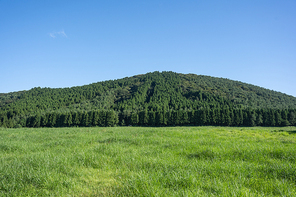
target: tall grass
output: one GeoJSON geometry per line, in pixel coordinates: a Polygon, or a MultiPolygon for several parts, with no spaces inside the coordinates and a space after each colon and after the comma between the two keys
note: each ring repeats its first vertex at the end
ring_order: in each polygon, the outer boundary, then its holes
{"type": "Polygon", "coordinates": [[[164,128],[134,127],[122,127],[104,128],[94,127],[92,128],[78,128],[0,129],[0,196],[142,196],[296,196],[296,127],[274,128],[212,127],[168,127],[164,128]]]}

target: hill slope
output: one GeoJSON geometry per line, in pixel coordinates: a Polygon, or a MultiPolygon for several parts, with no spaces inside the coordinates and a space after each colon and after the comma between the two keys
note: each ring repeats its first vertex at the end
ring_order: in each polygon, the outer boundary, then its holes
{"type": "Polygon", "coordinates": [[[296,108],[296,98],[288,95],[237,81],[221,78],[190,74],[182,74],[170,72],[155,72],[126,78],[95,83],[78,87],[53,89],[51,88],[34,88],[28,91],[16,92],[5,94],[0,94],[0,110],[11,110],[27,112],[34,112],[46,110],[53,110],[62,108],[77,109],[112,109],[119,110],[123,108],[142,109],[145,107],[151,108],[156,107],[164,107],[176,109],[185,108],[198,108],[202,106],[209,105],[226,104],[236,106],[258,108],[273,108],[277,109],[288,108],[296,108]]]}
{"type": "Polygon", "coordinates": [[[99,110],[113,110],[118,112],[122,112],[126,110],[134,111],[149,110],[157,111],[180,110],[192,110],[224,108],[227,106],[231,109],[245,109],[249,108],[258,110],[259,109],[296,109],[296,98],[279,92],[273,91],[256,86],[240,82],[222,78],[190,74],[183,74],[171,72],[154,72],[143,75],[139,75],[116,80],[105,81],[77,87],[51,89],[53,88],[34,88],[28,91],[14,92],[6,94],[0,94],[0,114],[5,114],[6,118],[25,117],[32,115],[53,112],[65,112],[99,110]]]}

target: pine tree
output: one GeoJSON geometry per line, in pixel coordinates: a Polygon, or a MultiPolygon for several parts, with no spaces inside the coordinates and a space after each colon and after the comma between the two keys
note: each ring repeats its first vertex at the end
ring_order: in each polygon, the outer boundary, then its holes
{"type": "Polygon", "coordinates": [[[296,112],[294,110],[290,110],[288,117],[289,121],[290,124],[296,126],[296,112]]]}
{"type": "Polygon", "coordinates": [[[234,113],[232,109],[230,109],[230,125],[233,126],[234,124],[234,113]]]}
{"type": "Polygon", "coordinates": [[[149,118],[147,108],[144,109],[144,110],[139,113],[139,124],[144,126],[145,125],[149,124],[148,123],[149,118]]]}
{"type": "Polygon", "coordinates": [[[174,112],[173,110],[171,115],[172,119],[172,124],[175,126],[180,124],[180,120],[179,122],[180,118],[179,115],[178,110],[174,110],[174,112]]]}
{"type": "Polygon", "coordinates": [[[168,119],[167,115],[166,110],[164,110],[162,111],[163,117],[163,124],[165,127],[168,123],[168,119]]]}
{"type": "Polygon", "coordinates": [[[23,117],[22,116],[18,122],[19,123],[21,127],[26,127],[26,119],[23,117]]]}
{"type": "Polygon", "coordinates": [[[270,109],[269,112],[269,125],[271,126],[275,126],[276,124],[274,110],[270,109]]]}
{"type": "Polygon", "coordinates": [[[233,124],[236,126],[240,126],[241,124],[241,118],[240,113],[241,109],[237,110],[235,110],[234,113],[234,119],[233,124]]]}
{"type": "Polygon", "coordinates": [[[249,116],[249,126],[253,126],[251,127],[256,126],[256,112],[253,110],[249,110],[249,114],[248,112],[249,116]]]}
{"type": "Polygon", "coordinates": [[[120,125],[121,126],[126,126],[124,119],[122,119],[120,125]]]}
{"type": "Polygon", "coordinates": [[[87,126],[92,126],[93,124],[93,119],[94,115],[93,117],[93,111],[89,111],[88,113],[89,117],[89,125],[87,126]]]}
{"type": "Polygon", "coordinates": [[[214,108],[210,110],[211,121],[211,125],[214,125],[212,126],[217,125],[218,120],[217,113],[217,109],[214,108]]]}
{"type": "Polygon", "coordinates": [[[242,112],[243,116],[243,125],[245,126],[249,126],[250,121],[249,120],[249,115],[247,110],[243,110],[242,112]]]}
{"type": "Polygon", "coordinates": [[[54,111],[52,114],[51,112],[48,123],[49,127],[54,127],[56,125],[57,115],[54,111]]]}
{"type": "Polygon", "coordinates": [[[137,112],[133,112],[131,115],[131,125],[135,126],[138,125],[139,120],[138,113],[137,112]]]}
{"type": "Polygon", "coordinates": [[[38,114],[34,116],[33,121],[33,127],[37,128],[40,127],[41,119],[41,118],[40,114],[38,114]]]}
{"type": "Polygon", "coordinates": [[[82,117],[81,126],[86,126],[84,127],[89,126],[89,114],[86,112],[84,112],[82,117]]]}
{"type": "Polygon", "coordinates": [[[106,113],[106,119],[105,126],[109,127],[114,126],[118,123],[118,117],[116,113],[112,110],[108,111],[106,113]]]}
{"type": "Polygon", "coordinates": [[[62,117],[61,123],[62,122],[61,126],[65,127],[69,126],[67,125],[68,121],[68,115],[67,113],[63,114],[62,114],[61,118],[62,117]]]}
{"type": "Polygon", "coordinates": [[[73,115],[73,125],[77,126],[81,125],[80,124],[79,112],[74,112],[73,115]]]}
{"type": "Polygon", "coordinates": [[[281,112],[282,122],[281,126],[289,126],[290,124],[289,120],[288,119],[288,110],[282,110],[281,112]]]}
{"type": "Polygon", "coordinates": [[[48,123],[49,114],[47,112],[45,115],[44,113],[41,117],[41,125],[39,126],[46,127],[48,123]]]}
{"type": "Polygon", "coordinates": [[[148,113],[147,108],[145,108],[144,115],[144,123],[143,121],[144,125],[148,125],[149,120],[149,116],[148,113]]]}
{"type": "Polygon", "coordinates": [[[190,121],[189,120],[188,111],[183,111],[183,125],[189,125],[190,121]]]}
{"type": "Polygon", "coordinates": [[[280,112],[277,110],[276,110],[274,114],[275,120],[275,126],[280,126],[282,124],[282,120],[280,112]]]}
{"type": "Polygon", "coordinates": [[[270,125],[270,120],[269,111],[265,109],[263,111],[263,125],[266,126],[270,126],[271,124],[270,125]]]}
{"type": "Polygon", "coordinates": [[[194,113],[194,125],[201,125],[201,114],[200,110],[196,110],[194,113]]]}
{"type": "MultiPolygon", "coordinates": [[[[28,118],[27,116],[26,123],[27,127],[33,127],[33,116],[29,116],[28,118]]],[[[6,116],[6,122],[4,118],[3,120],[3,127],[7,127],[7,124],[8,120],[6,116]]]]}
{"type": "Polygon", "coordinates": [[[172,110],[168,110],[166,113],[166,116],[168,120],[168,125],[170,126],[174,125],[174,121],[172,113],[172,110]]]}
{"type": "Polygon", "coordinates": [[[98,121],[98,125],[102,127],[106,126],[106,111],[104,110],[100,110],[99,113],[98,121]]]}
{"type": "Polygon", "coordinates": [[[7,128],[13,128],[15,124],[14,120],[11,118],[9,118],[7,124],[7,128]]]}
{"type": "Polygon", "coordinates": [[[258,126],[262,126],[263,124],[263,117],[261,109],[259,112],[259,110],[257,111],[256,124],[258,126]]]}
{"type": "Polygon", "coordinates": [[[68,118],[67,119],[66,126],[68,127],[72,126],[73,123],[72,118],[72,114],[68,112],[67,115],[68,118]]]}
{"type": "Polygon", "coordinates": [[[207,116],[206,109],[203,109],[199,112],[201,112],[201,117],[200,122],[201,120],[200,125],[202,125],[202,126],[207,124],[207,116]]]}
{"type": "Polygon", "coordinates": [[[244,114],[242,110],[243,109],[239,109],[240,125],[240,126],[244,124],[244,115],[242,114],[244,114]]]}
{"type": "Polygon", "coordinates": [[[156,126],[158,126],[162,125],[163,118],[161,112],[160,111],[156,111],[155,116],[155,122],[156,126]]]}
{"type": "Polygon", "coordinates": [[[180,110],[176,110],[177,118],[177,119],[176,123],[177,121],[176,125],[178,125],[182,126],[184,123],[184,118],[183,120],[184,116],[183,113],[184,115],[184,110],[182,109],[178,109],[180,110]]]}
{"type": "Polygon", "coordinates": [[[153,111],[149,111],[148,113],[149,117],[148,124],[150,126],[155,126],[155,112],[153,111]]]}
{"type": "Polygon", "coordinates": [[[96,126],[99,125],[99,114],[98,110],[95,110],[93,113],[93,120],[92,125],[96,126]]]}

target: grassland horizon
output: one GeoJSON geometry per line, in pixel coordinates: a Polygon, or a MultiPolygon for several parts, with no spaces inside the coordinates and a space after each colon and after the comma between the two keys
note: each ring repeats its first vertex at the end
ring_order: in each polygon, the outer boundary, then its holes
{"type": "Polygon", "coordinates": [[[296,127],[224,127],[202,126],[200,127],[81,127],[59,128],[22,128],[16,129],[0,128],[0,196],[142,196],[296,196],[296,127]]]}

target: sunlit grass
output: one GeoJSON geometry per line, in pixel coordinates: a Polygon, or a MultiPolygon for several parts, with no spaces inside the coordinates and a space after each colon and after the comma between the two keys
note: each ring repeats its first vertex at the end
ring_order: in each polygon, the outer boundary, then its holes
{"type": "Polygon", "coordinates": [[[155,128],[147,127],[116,127],[110,128],[91,127],[87,128],[78,128],[0,129],[0,196],[133,196],[296,196],[296,127],[275,128],[251,127],[171,127],[155,128]]]}

